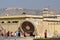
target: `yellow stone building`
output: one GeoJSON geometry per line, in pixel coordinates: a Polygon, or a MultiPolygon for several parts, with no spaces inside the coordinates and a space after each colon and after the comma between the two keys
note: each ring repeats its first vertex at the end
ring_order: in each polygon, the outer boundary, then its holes
{"type": "Polygon", "coordinates": [[[54,15],[55,13],[49,10],[48,9],[48,8],[43,9],[45,10],[41,10],[43,11],[39,13],[42,13],[42,15],[26,15],[28,14],[22,15],[15,15],[11,16],[7,15],[3,16],[0,16],[0,30],[3,30],[15,32],[15,31],[20,30],[22,32],[20,33],[27,32],[29,33],[32,32],[37,36],[38,34],[40,37],[44,37],[44,33],[46,29],[47,30],[48,36],[49,37],[51,37],[55,35],[60,35],[60,15],[54,15]]]}

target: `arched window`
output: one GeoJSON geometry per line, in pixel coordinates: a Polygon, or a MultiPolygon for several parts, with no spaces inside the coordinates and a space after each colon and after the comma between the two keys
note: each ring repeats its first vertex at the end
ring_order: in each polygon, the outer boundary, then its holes
{"type": "Polygon", "coordinates": [[[9,20],[7,23],[11,23],[9,20]]]}
{"type": "Polygon", "coordinates": [[[0,22],[3,23],[4,23],[4,21],[0,22]]]}
{"type": "Polygon", "coordinates": [[[18,23],[18,21],[12,21],[12,23],[18,23]]]}

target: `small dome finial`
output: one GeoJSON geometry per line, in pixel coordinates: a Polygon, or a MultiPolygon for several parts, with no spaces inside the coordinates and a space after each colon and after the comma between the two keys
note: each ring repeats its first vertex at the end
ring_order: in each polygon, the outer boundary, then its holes
{"type": "Polygon", "coordinates": [[[48,11],[49,9],[48,8],[44,8],[43,11],[48,11]]]}
{"type": "Polygon", "coordinates": [[[5,15],[8,16],[7,12],[5,15]]]}

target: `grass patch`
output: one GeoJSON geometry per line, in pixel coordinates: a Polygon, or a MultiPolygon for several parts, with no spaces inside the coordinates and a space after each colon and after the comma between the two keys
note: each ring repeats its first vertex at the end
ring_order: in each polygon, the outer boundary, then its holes
{"type": "Polygon", "coordinates": [[[60,38],[47,38],[45,39],[41,38],[39,39],[32,39],[35,40],[60,40],[60,38]]]}

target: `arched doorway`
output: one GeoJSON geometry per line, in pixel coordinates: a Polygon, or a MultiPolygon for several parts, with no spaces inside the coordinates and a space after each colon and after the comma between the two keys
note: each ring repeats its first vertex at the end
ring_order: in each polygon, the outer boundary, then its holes
{"type": "Polygon", "coordinates": [[[31,22],[27,21],[24,21],[21,26],[22,31],[21,29],[21,31],[25,32],[32,35],[32,37],[35,30],[34,26],[31,22]]]}

